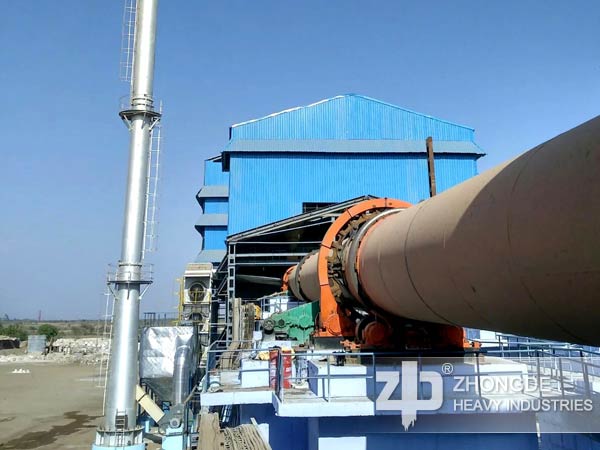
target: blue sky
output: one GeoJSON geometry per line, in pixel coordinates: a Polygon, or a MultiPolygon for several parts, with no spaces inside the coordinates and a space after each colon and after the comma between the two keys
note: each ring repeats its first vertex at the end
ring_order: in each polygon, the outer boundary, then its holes
{"type": "MultiPolygon", "coordinates": [[[[596,115],[600,101],[600,48],[599,44],[600,1],[403,1],[399,0],[237,1],[189,2],[163,0],[160,6],[155,96],[165,102],[164,148],[158,252],[150,257],[156,268],[155,282],[143,300],[143,311],[170,311],[175,305],[175,279],[198,252],[199,239],[193,227],[199,212],[194,196],[202,182],[202,159],[217,154],[227,142],[229,125],[343,93],[358,93],[476,128],[476,140],[489,154],[479,162],[480,172],[596,115]]],[[[122,2],[101,0],[21,1],[3,1],[0,19],[1,91],[0,192],[0,315],[35,318],[40,309],[44,318],[97,318],[101,310],[106,264],[116,262],[119,255],[128,144],[128,132],[117,116],[119,97],[128,94],[128,85],[118,80],[122,2]]]]}

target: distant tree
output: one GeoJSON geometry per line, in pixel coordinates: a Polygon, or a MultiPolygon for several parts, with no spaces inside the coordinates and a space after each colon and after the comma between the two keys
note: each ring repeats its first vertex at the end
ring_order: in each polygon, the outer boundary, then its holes
{"type": "Polygon", "coordinates": [[[4,335],[17,338],[22,341],[28,340],[27,339],[28,334],[24,328],[21,324],[12,324],[5,327],[0,327],[0,335],[4,335]]]}
{"type": "Polygon", "coordinates": [[[52,325],[48,324],[43,324],[38,327],[37,332],[40,335],[45,335],[48,342],[49,341],[53,341],[55,337],[59,334],[59,332],[58,328],[52,325]]]}

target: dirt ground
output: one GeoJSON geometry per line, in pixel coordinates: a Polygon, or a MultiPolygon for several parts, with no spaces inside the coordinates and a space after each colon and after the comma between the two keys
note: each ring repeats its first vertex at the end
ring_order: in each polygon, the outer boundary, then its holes
{"type": "Polygon", "coordinates": [[[65,365],[53,363],[22,363],[20,364],[0,364],[0,450],[57,449],[90,449],[94,439],[96,427],[102,413],[102,404],[103,390],[97,386],[98,367],[75,364],[65,365]],[[15,374],[10,372],[16,369],[25,369],[31,372],[15,374]]]}

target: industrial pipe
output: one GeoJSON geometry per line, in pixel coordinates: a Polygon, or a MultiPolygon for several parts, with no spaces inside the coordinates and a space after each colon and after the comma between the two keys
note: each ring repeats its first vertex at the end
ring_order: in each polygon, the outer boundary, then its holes
{"type": "Polygon", "coordinates": [[[173,382],[173,405],[178,405],[183,403],[189,394],[190,388],[191,362],[192,352],[189,344],[182,344],[177,346],[174,359],[173,382]]]}
{"type": "MultiPolygon", "coordinates": [[[[357,306],[383,314],[420,321],[491,330],[546,339],[600,346],[600,305],[598,298],[600,287],[600,116],[538,146],[516,158],[416,205],[395,213],[383,212],[365,222],[357,233],[342,243],[344,285],[357,306]]],[[[313,271],[298,271],[299,283],[303,286],[315,282],[303,278],[313,271]]]]}

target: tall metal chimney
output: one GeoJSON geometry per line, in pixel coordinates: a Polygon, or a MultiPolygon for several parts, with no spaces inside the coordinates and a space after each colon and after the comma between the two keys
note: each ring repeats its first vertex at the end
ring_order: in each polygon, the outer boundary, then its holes
{"type": "Polygon", "coordinates": [[[130,148],[121,255],[116,276],[112,282],[115,299],[113,333],[104,408],[105,414],[104,422],[98,429],[94,449],[115,448],[127,448],[133,450],[143,450],[142,430],[136,423],[135,387],[138,381],[138,329],[140,296],[151,281],[144,278],[142,268],[145,230],[146,200],[149,155],[151,150],[151,132],[160,119],[160,114],[153,109],[153,86],[157,13],[158,0],[137,0],[130,107],[120,112],[121,117],[130,130],[130,148]]]}

